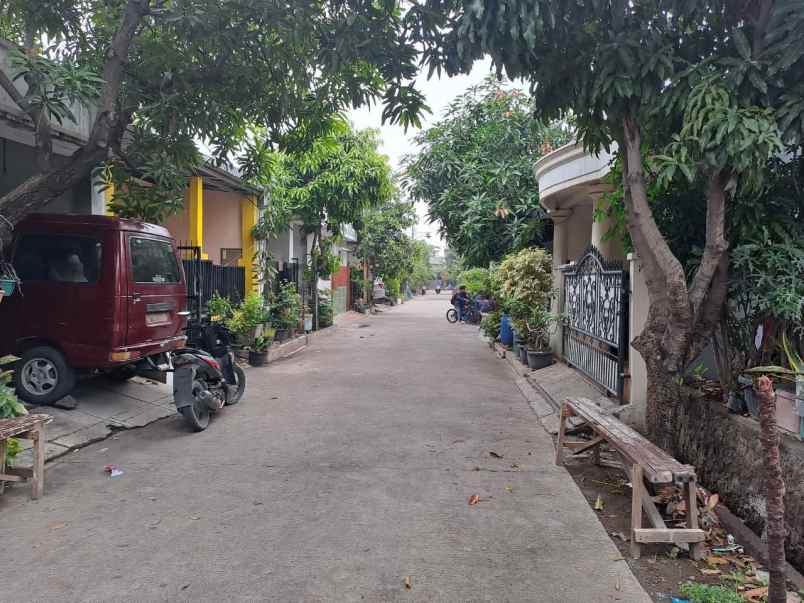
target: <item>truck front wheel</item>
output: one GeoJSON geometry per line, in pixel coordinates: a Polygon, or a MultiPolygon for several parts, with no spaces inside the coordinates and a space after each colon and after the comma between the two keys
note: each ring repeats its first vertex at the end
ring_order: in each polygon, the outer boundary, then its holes
{"type": "Polygon", "coordinates": [[[35,405],[46,405],[57,401],[71,392],[76,384],[76,373],[68,364],[63,354],[56,349],[49,346],[38,346],[29,349],[23,354],[15,370],[16,391],[19,397],[25,401],[35,405]]]}

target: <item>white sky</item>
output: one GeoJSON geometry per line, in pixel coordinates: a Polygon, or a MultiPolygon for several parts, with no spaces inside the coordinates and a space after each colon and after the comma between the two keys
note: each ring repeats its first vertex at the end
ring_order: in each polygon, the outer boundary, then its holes
{"type": "MultiPolygon", "coordinates": [[[[425,72],[416,79],[417,88],[423,93],[432,112],[422,118],[422,127],[426,129],[441,118],[444,111],[451,101],[472,86],[479,84],[491,71],[491,61],[486,59],[475,64],[470,74],[449,78],[442,74],[441,80],[435,73],[431,80],[427,80],[425,72]]],[[[375,128],[380,130],[382,142],[380,151],[387,155],[394,170],[399,170],[403,156],[416,152],[416,148],[413,142],[413,138],[419,130],[409,129],[406,134],[402,126],[381,125],[382,105],[350,111],[349,117],[357,129],[375,128]]],[[[416,238],[428,240],[431,244],[438,245],[443,252],[444,242],[437,233],[437,224],[430,224],[427,220],[427,205],[418,202],[416,208],[419,220],[415,230],[416,238]],[[430,234],[429,240],[424,236],[430,234]]]]}

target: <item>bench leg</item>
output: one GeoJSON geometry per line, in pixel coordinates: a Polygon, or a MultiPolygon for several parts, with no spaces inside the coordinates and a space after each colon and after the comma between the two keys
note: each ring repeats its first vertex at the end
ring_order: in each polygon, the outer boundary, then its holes
{"type": "Polygon", "coordinates": [[[34,501],[43,495],[44,481],[45,445],[46,441],[44,425],[39,425],[28,434],[33,443],[33,457],[32,476],[31,480],[32,484],[32,490],[31,497],[34,501]]]}
{"type": "MultiPolygon", "coordinates": [[[[699,524],[697,498],[697,485],[695,480],[691,480],[686,484],[687,499],[688,529],[699,529],[699,524]]],[[[706,555],[706,546],[704,542],[691,543],[690,550],[690,557],[694,560],[702,560],[706,555]]]]}
{"type": "Polygon", "coordinates": [[[556,448],[556,459],[555,461],[556,465],[563,465],[563,458],[564,444],[566,437],[566,428],[567,418],[569,411],[565,403],[562,403],[560,411],[560,420],[559,424],[556,448]]]}
{"type": "Polygon", "coordinates": [[[632,493],[631,528],[631,537],[630,548],[633,559],[639,559],[641,555],[641,545],[636,540],[636,530],[642,528],[642,522],[643,504],[642,500],[645,493],[642,468],[638,465],[633,465],[631,469],[632,493]]]}

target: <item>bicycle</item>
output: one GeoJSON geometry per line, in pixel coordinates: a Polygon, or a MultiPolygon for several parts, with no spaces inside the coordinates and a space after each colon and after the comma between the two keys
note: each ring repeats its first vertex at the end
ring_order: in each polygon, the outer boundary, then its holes
{"type": "MultiPolygon", "coordinates": [[[[475,301],[472,298],[469,302],[469,306],[465,313],[464,322],[471,324],[479,324],[482,317],[477,305],[475,301]]],[[[453,324],[459,321],[458,310],[453,306],[452,308],[448,309],[446,313],[446,318],[449,323],[453,324]]]]}

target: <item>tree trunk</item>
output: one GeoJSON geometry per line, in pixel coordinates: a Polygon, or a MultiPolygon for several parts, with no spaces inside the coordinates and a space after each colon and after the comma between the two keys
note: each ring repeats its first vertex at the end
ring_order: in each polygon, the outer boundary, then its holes
{"type": "MultiPolygon", "coordinates": [[[[28,179],[0,198],[0,213],[14,225],[27,214],[43,207],[52,200],[68,191],[89,175],[96,166],[107,158],[110,138],[116,136],[121,138],[127,124],[122,124],[115,110],[118,102],[131,42],[142,20],[149,10],[149,0],[128,0],[119,29],[115,33],[106,54],[102,74],[104,82],[97,105],[98,112],[86,144],[75,152],[64,165],[51,168],[28,179]]],[[[50,144],[49,131],[44,122],[36,128],[37,146],[50,144]]],[[[7,86],[1,85],[8,92],[7,86]]]]}
{"type": "Polygon", "coordinates": [[[765,454],[766,476],[767,537],[768,555],[768,568],[770,577],[768,603],[786,603],[785,548],[784,500],[785,486],[782,473],[779,444],[779,436],[776,420],[776,397],[770,378],[763,376],[756,381],[755,389],[760,405],[761,440],[765,454]]]}
{"type": "Polygon", "coordinates": [[[685,394],[677,376],[668,373],[660,361],[646,362],[647,376],[647,395],[646,422],[651,439],[655,444],[666,450],[672,452],[674,448],[673,437],[676,413],[681,397],[685,394]]]}

